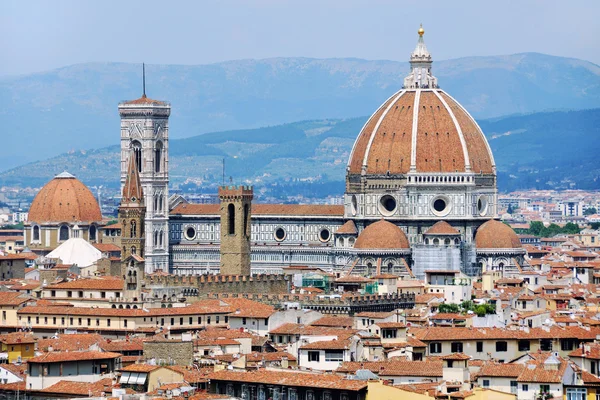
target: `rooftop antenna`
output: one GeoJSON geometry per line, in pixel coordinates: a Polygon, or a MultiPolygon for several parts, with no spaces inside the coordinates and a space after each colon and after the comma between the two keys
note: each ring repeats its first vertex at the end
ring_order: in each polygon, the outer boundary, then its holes
{"type": "Polygon", "coordinates": [[[146,97],[145,84],[145,63],[143,63],[143,95],[144,99],[146,97]]]}

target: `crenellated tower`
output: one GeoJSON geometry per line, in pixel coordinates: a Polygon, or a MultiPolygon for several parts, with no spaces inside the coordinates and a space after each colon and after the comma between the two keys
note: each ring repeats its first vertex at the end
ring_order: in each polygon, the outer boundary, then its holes
{"type": "Polygon", "coordinates": [[[253,198],[253,188],[244,186],[236,187],[219,187],[221,227],[220,260],[220,273],[223,275],[251,275],[250,258],[251,214],[251,202],[253,198]]]}
{"type": "Polygon", "coordinates": [[[145,272],[150,273],[160,270],[167,272],[169,268],[168,240],[168,183],[169,179],[168,170],[168,124],[171,108],[168,102],[153,100],[147,97],[144,90],[142,97],[136,100],[123,102],[118,105],[121,121],[121,184],[123,188],[127,179],[131,156],[135,159],[141,185],[144,195],[145,216],[144,221],[144,246],[145,272]]]}

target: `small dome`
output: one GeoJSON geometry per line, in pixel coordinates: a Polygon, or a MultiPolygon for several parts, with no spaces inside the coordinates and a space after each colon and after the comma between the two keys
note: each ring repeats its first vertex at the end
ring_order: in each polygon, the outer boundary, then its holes
{"type": "Polygon", "coordinates": [[[429,229],[425,232],[425,235],[460,235],[460,232],[454,228],[448,223],[445,221],[440,221],[435,224],[429,229]]]}
{"type": "Polygon", "coordinates": [[[507,249],[522,248],[522,245],[517,235],[510,226],[496,220],[489,220],[480,226],[477,231],[475,237],[475,244],[478,249],[507,249]]]}
{"type": "Polygon", "coordinates": [[[35,197],[30,207],[28,221],[40,223],[52,222],[56,223],[63,222],[98,222],[102,220],[102,216],[100,208],[93,194],[84,184],[69,173],[64,172],[58,175],[44,186],[35,197]]]}
{"type": "Polygon", "coordinates": [[[359,235],[354,246],[355,249],[409,249],[410,247],[408,240],[404,232],[396,225],[382,219],[366,227],[359,235]]]}

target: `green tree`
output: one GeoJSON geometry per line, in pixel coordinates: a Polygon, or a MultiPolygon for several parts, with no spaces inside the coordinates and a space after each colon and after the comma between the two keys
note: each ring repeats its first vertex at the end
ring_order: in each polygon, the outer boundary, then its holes
{"type": "Polygon", "coordinates": [[[583,215],[592,215],[597,213],[597,209],[593,207],[589,207],[591,208],[587,208],[583,213],[583,215]]]}
{"type": "Polygon", "coordinates": [[[529,233],[536,236],[541,236],[542,231],[546,228],[545,227],[543,223],[539,221],[531,221],[529,229],[529,233]]]}
{"type": "Polygon", "coordinates": [[[438,310],[441,313],[458,313],[460,310],[458,305],[456,304],[449,304],[443,303],[439,305],[438,310]]]}
{"type": "Polygon", "coordinates": [[[581,230],[578,225],[570,222],[566,224],[565,225],[562,229],[562,233],[571,234],[576,234],[580,233],[581,230]]]}

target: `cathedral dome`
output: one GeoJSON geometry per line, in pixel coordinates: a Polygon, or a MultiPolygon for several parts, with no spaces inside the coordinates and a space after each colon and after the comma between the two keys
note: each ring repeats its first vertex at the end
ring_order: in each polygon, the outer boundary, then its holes
{"type": "Polygon", "coordinates": [[[50,222],[98,222],[102,220],[102,215],[98,203],[90,190],[84,184],[69,173],[64,172],[58,175],[44,186],[35,197],[30,207],[28,220],[31,222],[43,223],[50,222]]]}
{"type": "Polygon", "coordinates": [[[397,175],[410,173],[459,173],[494,174],[494,160],[485,136],[475,121],[459,103],[440,89],[403,89],[392,96],[371,116],[356,139],[348,165],[348,174],[385,175],[397,175]]]}
{"type": "Polygon", "coordinates": [[[438,87],[437,80],[431,73],[432,58],[425,45],[421,27],[418,43],[410,58],[411,71],[404,81],[404,87],[380,106],[363,127],[355,142],[348,164],[348,175],[372,175],[376,176],[401,175],[409,173],[457,173],[496,174],[493,156],[484,134],[469,113],[454,99],[438,87]]]}
{"type": "Polygon", "coordinates": [[[356,240],[354,247],[356,249],[409,249],[410,245],[405,233],[399,227],[392,223],[382,219],[368,226],[361,232],[356,240]]]}
{"type": "Polygon", "coordinates": [[[522,248],[522,245],[518,236],[511,227],[497,220],[489,220],[480,226],[477,230],[475,237],[475,244],[477,249],[509,249],[522,248]]]}

